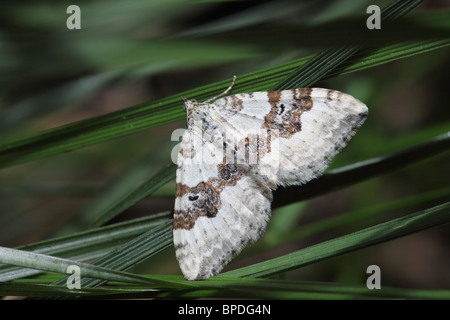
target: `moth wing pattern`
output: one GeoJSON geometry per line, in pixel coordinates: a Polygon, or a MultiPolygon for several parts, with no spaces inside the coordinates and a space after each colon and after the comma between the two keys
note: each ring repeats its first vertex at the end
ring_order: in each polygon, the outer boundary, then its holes
{"type": "Polygon", "coordinates": [[[272,192],[279,185],[294,185],[303,184],[319,176],[331,160],[346,144],[367,116],[368,109],[364,104],[351,96],[334,90],[314,88],[281,91],[245,93],[228,96],[211,103],[198,103],[192,100],[186,101],[185,106],[188,116],[188,128],[183,137],[178,157],[177,184],[174,218],[174,242],[177,258],[185,278],[191,280],[204,279],[219,273],[226,264],[246,246],[260,238],[270,217],[272,192]]]}
{"type": "Polygon", "coordinates": [[[303,184],[319,176],[325,169],[334,156],[345,146],[356,131],[364,122],[368,114],[368,109],[365,104],[347,94],[334,90],[318,88],[309,88],[272,92],[260,92],[240,94],[223,98],[214,102],[218,107],[216,113],[222,113],[223,127],[240,139],[239,145],[238,161],[254,165],[252,170],[272,185],[296,185],[303,184]]]}
{"type": "MultiPolygon", "coordinates": [[[[175,203],[173,239],[177,258],[184,277],[189,280],[197,280],[210,277],[220,272],[224,266],[246,246],[260,238],[270,217],[270,208],[272,197],[272,191],[262,182],[252,177],[248,171],[248,166],[240,166],[221,162],[198,165],[195,161],[195,157],[208,152],[215,152],[219,155],[219,149],[222,145],[211,143],[197,147],[192,158],[185,158],[183,154],[190,146],[182,142],[178,159],[176,199],[175,203]]],[[[183,137],[183,141],[189,141],[193,132],[188,130],[183,137]]]]}

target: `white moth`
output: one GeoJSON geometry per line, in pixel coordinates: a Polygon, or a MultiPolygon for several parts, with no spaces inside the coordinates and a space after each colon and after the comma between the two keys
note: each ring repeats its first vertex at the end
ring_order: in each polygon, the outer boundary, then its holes
{"type": "MultiPolygon", "coordinates": [[[[233,95],[215,100],[218,96],[203,103],[184,99],[188,127],[182,138],[177,161],[177,182],[173,229],[174,244],[180,267],[187,280],[198,280],[213,276],[220,272],[226,264],[246,246],[260,238],[264,232],[271,213],[272,191],[279,185],[295,185],[304,184],[322,173],[334,155],[339,152],[367,117],[368,109],[364,104],[351,96],[334,90],[315,88],[306,88],[282,91],[245,93],[233,95]]],[[[221,95],[226,94],[233,85],[233,84],[221,95]]]]}

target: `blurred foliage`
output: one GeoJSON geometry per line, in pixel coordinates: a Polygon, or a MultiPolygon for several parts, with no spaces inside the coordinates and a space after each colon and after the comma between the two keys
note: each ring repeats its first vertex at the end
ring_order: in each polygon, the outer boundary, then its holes
{"type": "MultiPolygon", "coordinates": [[[[450,12],[442,0],[427,1],[406,16],[383,26],[379,32],[365,28],[366,7],[374,2],[368,0],[302,1],[234,1],[140,0],[76,1],[82,12],[81,30],[66,29],[67,4],[60,1],[3,1],[0,16],[0,155],[15,146],[19,152],[46,148],[42,141],[48,136],[49,143],[57,143],[70,135],[55,135],[65,125],[78,127],[75,138],[89,137],[90,130],[98,129],[105,142],[80,149],[58,151],[45,158],[13,165],[0,171],[0,246],[17,247],[57,236],[60,245],[81,230],[81,239],[103,239],[112,250],[136,235],[138,231],[116,223],[171,210],[174,198],[174,182],[166,165],[171,162],[171,151],[178,141],[171,141],[172,130],[186,127],[182,117],[181,93],[213,83],[210,89],[198,89],[198,99],[210,91],[225,88],[232,75],[237,75],[236,91],[269,88],[278,83],[277,70],[335,46],[362,46],[361,59],[384,48],[399,46],[404,54],[373,68],[355,69],[338,76],[331,74],[313,85],[345,91],[369,105],[369,118],[349,145],[333,162],[329,172],[332,178],[334,169],[360,161],[402,151],[421,144],[430,145],[435,137],[450,132],[450,113],[447,100],[449,64],[450,12]],[[85,226],[99,226],[107,221],[121,234],[116,246],[109,241],[107,232],[85,226]],[[408,42],[415,51],[431,41],[443,42],[411,58],[403,45],[408,42]],[[152,103],[165,105],[157,112],[150,114],[152,103]],[[125,136],[126,128],[139,125],[133,135],[125,136]],[[157,127],[144,122],[145,112],[157,127]],[[145,111],[138,116],[131,116],[134,110],[145,111]],[[115,129],[106,130],[114,118],[115,129]],[[151,193],[151,197],[133,204],[151,193]],[[254,73],[265,69],[263,76],[254,73]]],[[[373,177],[364,179],[328,193],[300,203],[291,204],[305,198],[300,187],[278,191],[279,208],[275,210],[265,238],[244,252],[227,270],[238,268],[275,257],[410,213],[429,208],[449,200],[448,184],[450,152],[426,150],[422,155],[415,153],[410,161],[373,177]]],[[[437,228],[287,272],[287,279],[339,282],[355,285],[365,283],[365,268],[376,263],[383,271],[383,285],[450,290],[448,225],[437,228]]],[[[148,274],[180,274],[172,248],[167,248],[155,258],[134,267],[133,271],[148,274]]],[[[261,283],[282,290],[283,284],[261,283]]],[[[381,8],[392,1],[376,1],[381,8]]]]}

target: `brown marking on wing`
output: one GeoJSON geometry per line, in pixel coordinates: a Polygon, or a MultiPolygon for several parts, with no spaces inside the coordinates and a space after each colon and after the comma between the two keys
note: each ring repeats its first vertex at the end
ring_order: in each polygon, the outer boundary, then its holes
{"type": "Polygon", "coordinates": [[[175,210],[173,223],[174,229],[184,229],[189,230],[194,226],[197,219],[201,216],[212,218],[216,216],[221,206],[220,195],[225,187],[230,186],[235,186],[242,177],[243,173],[235,164],[226,164],[224,159],[223,163],[219,164],[217,167],[218,172],[217,177],[211,177],[205,182],[201,182],[192,188],[178,182],[176,186],[176,197],[180,198],[186,196],[188,200],[187,206],[179,210],[175,210]]]}
{"type": "MultiPolygon", "coordinates": [[[[281,95],[281,91],[277,92],[268,92],[269,102],[272,107],[269,113],[265,117],[265,121],[262,127],[275,131],[274,133],[284,138],[289,138],[297,132],[301,131],[301,115],[312,108],[313,104],[311,96],[311,89],[308,88],[304,89],[299,89],[291,90],[292,100],[286,103],[280,102],[281,95]]],[[[266,142],[270,144],[270,140],[266,142]]]]}

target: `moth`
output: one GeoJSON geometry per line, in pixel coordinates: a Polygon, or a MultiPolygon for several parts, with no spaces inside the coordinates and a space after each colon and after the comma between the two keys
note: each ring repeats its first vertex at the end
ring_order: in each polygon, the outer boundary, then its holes
{"type": "Polygon", "coordinates": [[[176,185],[176,195],[173,222],[173,238],[176,256],[184,277],[189,280],[199,280],[214,276],[245,247],[259,239],[265,230],[271,214],[272,192],[279,186],[300,185],[320,176],[330,161],[347,143],[366,119],[368,112],[366,105],[349,95],[338,91],[319,88],[305,88],[281,91],[244,93],[219,98],[232,90],[235,78],[229,88],[221,95],[203,102],[183,98],[185,111],[187,115],[187,129],[183,135],[177,160],[176,185]]]}

